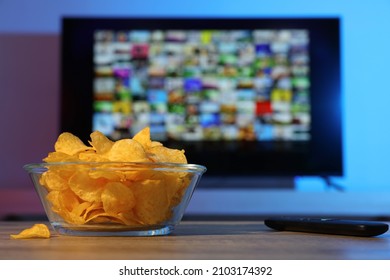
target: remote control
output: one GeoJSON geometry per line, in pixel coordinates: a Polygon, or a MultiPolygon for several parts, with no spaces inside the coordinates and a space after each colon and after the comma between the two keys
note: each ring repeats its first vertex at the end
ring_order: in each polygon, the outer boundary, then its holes
{"type": "Polygon", "coordinates": [[[370,221],[348,220],[328,218],[307,218],[285,217],[278,218],[269,218],[264,221],[265,225],[273,229],[280,231],[293,231],[313,233],[332,234],[365,237],[370,237],[379,235],[387,232],[389,227],[386,223],[370,221]]]}

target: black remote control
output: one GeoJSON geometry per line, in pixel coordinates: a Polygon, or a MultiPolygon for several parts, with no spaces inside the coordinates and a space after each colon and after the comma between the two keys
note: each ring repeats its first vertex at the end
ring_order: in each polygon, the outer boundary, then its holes
{"type": "Polygon", "coordinates": [[[281,217],[279,218],[269,218],[264,221],[265,225],[273,229],[280,231],[294,231],[314,233],[330,234],[354,236],[365,237],[370,237],[379,235],[387,232],[389,227],[386,223],[370,221],[349,220],[326,218],[308,218],[286,217],[281,217]]]}

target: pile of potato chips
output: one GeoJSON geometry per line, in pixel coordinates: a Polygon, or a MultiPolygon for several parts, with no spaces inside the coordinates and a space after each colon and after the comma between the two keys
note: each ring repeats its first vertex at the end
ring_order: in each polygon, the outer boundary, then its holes
{"type": "Polygon", "coordinates": [[[173,163],[186,164],[187,161],[183,150],[170,149],[150,139],[150,131],[147,126],[131,139],[123,139],[113,142],[100,132],[96,131],[91,134],[90,146],[85,145],[79,138],[70,133],[62,133],[58,138],[55,144],[55,151],[48,154],[44,161],[49,163],[46,171],[41,175],[40,182],[48,191],[46,198],[50,203],[53,211],[63,218],[65,222],[75,225],[113,223],[134,226],[157,225],[170,219],[172,215],[172,209],[179,204],[191,178],[191,174],[183,171],[179,172],[170,170],[161,171],[154,168],[157,163],[173,163]]]}

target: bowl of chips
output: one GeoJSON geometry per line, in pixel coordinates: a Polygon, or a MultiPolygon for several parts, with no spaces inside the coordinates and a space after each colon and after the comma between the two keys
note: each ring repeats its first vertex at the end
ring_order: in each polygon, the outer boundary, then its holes
{"type": "Polygon", "coordinates": [[[75,136],[67,132],[60,135],[55,145],[55,151],[48,154],[42,163],[24,165],[24,168],[29,174],[47,215],[49,221],[56,232],[67,235],[90,236],[141,236],[164,235],[171,233],[180,222],[190,201],[192,195],[206,168],[201,165],[186,163],[184,151],[166,148],[162,144],[150,140],[149,130],[145,129],[131,139],[124,139],[113,142],[98,132],[92,132],[90,146],[86,146],[75,136]]]}

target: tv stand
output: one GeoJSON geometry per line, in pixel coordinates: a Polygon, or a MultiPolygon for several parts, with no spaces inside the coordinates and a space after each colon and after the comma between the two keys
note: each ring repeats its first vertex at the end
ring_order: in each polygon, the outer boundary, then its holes
{"type": "Polygon", "coordinates": [[[223,176],[209,176],[204,176],[199,184],[198,188],[213,189],[277,189],[285,189],[293,190],[295,187],[295,180],[293,176],[279,177],[275,177],[269,176],[265,177],[261,176],[223,176]]]}
{"type": "Polygon", "coordinates": [[[328,176],[321,176],[321,178],[325,181],[326,187],[328,190],[333,189],[338,190],[336,191],[344,192],[345,190],[346,189],[342,186],[332,181],[330,177],[328,176]]]}

